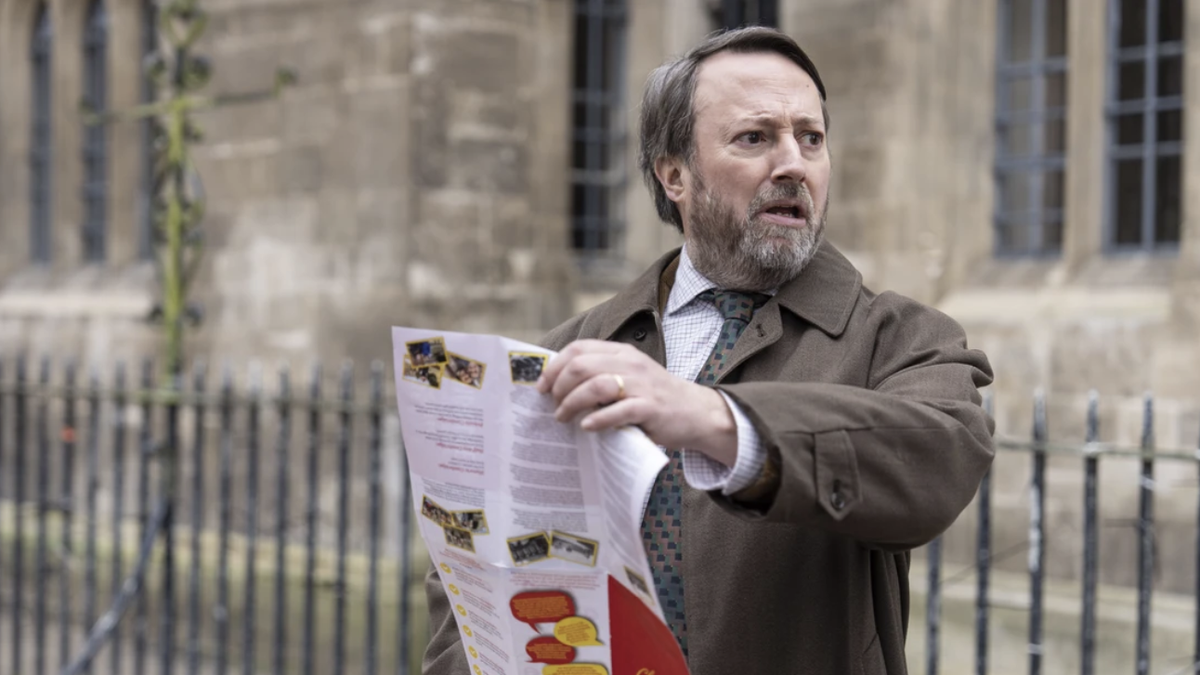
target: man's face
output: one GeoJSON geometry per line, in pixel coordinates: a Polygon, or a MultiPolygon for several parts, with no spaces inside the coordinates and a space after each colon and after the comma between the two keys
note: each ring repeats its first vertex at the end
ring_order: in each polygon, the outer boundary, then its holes
{"type": "Polygon", "coordinates": [[[765,291],[777,287],[798,274],[815,253],[821,238],[827,208],[830,164],[819,92],[810,76],[784,56],[774,53],[742,53],[722,52],[705,61],[698,70],[695,97],[694,153],[690,163],[676,163],[679,173],[675,200],[682,214],[689,255],[700,272],[724,288],[765,291]]]}

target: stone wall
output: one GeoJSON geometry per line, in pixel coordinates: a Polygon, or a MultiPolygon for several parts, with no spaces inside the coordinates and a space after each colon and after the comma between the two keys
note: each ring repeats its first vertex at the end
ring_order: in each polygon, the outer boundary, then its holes
{"type": "MultiPolygon", "coordinates": [[[[232,361],[389,358],[390,324],[422,325],[450,330],[489,330],[531,340],[569,314],[573,272],[565,245],[569,106],[570,3],[566,0],[376,2],[217,0],[203,4],[212,19],[198,51],[211,59],[215,76],[204,93],[223,98],[271,88],[277,67],[294,69],[299,82],[276,99],[222,106],[196,115],[205,137],[193,156],[206,192],[205,255],[193,296],[203,304],[207,317],[190,351],[232,361]]],[[[45,269],[28,264],[28,178],[23,171],[1,171],[5,223],[0,261],[0,346],[9,351],[56,349],[104,361],[153,349],[154,331],[143,322],[154,300],[153,268],[133,252],[135,208],[131,194],[140,168],[136,128],[127,124],[111,129],[114,183],[112,251],[107,265],[84,266],[78,251],[78,122],[64,101],[78,101],[80,58],[75,3],[56,2],[55,87],[55,264],[45,269]]],[[[31,2],[6,6],[0,29],[7,31],[0,70],[16,91],[28,90],[24,65],[31,2]]],[[[28,101],[17,95],[0,107],[4,165],[24,167],[28,101]]],[[[114,107],[137,103],[137,58],[113,53],[114,107]]],[[[140,23],[139,2],[111,0],[117,18],[112,43],[129,44],[140,23]]]]}
{"type": "Polygon", "coordinates": [[[216,6],[210,50],[218,63],[214,91],[235,92],[261,87],[277,64],[295,67],[301,84],[278,101],[209,113],[203,121],[214,141],[201,154],[201,171],[215,180],[211,229],[221,241],[206,274],[213,319],[209,333],[214,351],[362,357],[388,354],[389,324],[398,323],[462,330],[493,330],[530,338],[562,316],[569,291],[564,212],[567,107],[542,102],[567,99],[568,75],[556,66],[567,52],[568,2],[543,2],[321,3],[284,11],[275,3],[228,3],[216,6]],[[249,347],[237,328],[246,324],[260,328],[249,347]]]}

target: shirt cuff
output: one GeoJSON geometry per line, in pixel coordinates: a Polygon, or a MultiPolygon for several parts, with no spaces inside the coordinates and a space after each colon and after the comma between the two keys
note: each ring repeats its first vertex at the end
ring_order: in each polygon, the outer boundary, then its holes
{"type": "Polygon", "coordinates": [[[725,401],[734,416],[737,434],[737,454],[734,466],[730,467],[718,462],[699,452],[685,449],[681,452],[686,456],[683,462],[685,478],[693,488],[705,491],[720,490],[724,496],[730,496],[754,484],[761,475],[767,456],[758,432],[740,406],[723,392],[718,391],[725,401]]]}

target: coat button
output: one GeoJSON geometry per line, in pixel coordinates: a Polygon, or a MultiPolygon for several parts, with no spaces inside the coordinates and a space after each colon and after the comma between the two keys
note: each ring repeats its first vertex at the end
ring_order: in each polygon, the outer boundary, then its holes
{"type": "Polygon", "coordinates": [[[844,509],[846,505],[846,501],[841,489],[841,481],[835,479],[833,482],[832,491],[830,497],[830,504],[835,510],[840,511],[844,509]]]}
{"type": "Polygon", "coordinates": [[[634,340],[638,341],[642,341],[646,338],[648,333],[644,328],[639,328],[634,331],[633,336],[634,340]]]}

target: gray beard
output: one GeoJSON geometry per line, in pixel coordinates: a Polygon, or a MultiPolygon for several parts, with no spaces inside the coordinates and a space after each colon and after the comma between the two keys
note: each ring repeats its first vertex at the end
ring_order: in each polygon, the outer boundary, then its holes
{"type": "Polygon", "coordinates": [[[696,270],[722,289],[762,292],[774,290],[798,276],[813,258],[822,243],[828,199],[818,213],[807,188],[799,184],[782,185],[756,197],[741,219],[711,191],[705,187],[698,175],[694,181],[695,204],[689,219],[688,254],[696,270]],[[807,202],[806,211],[808,222],[804,228],[795,228],[773,224],[756,216],[764,204],[775,199],[801,199],[807,202]]]}

